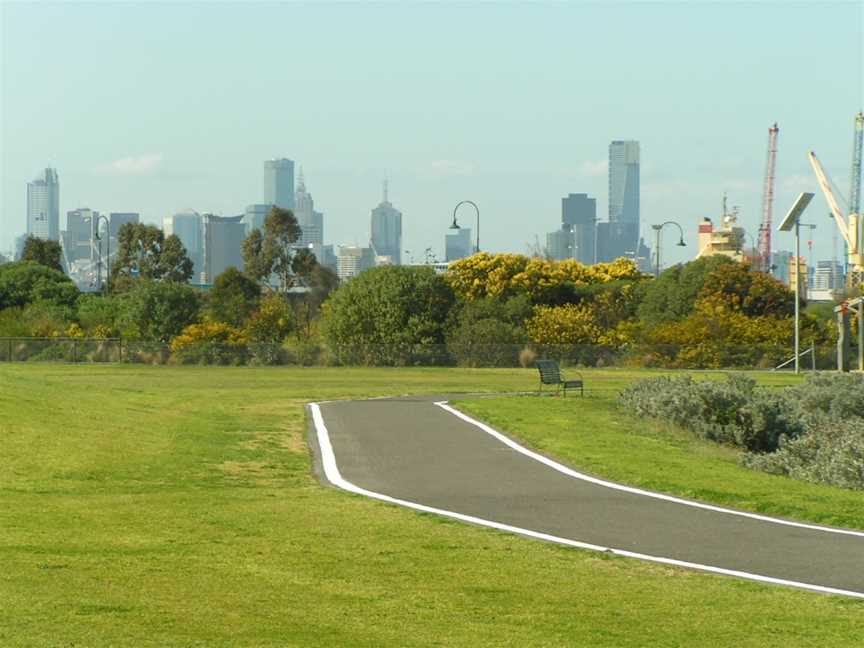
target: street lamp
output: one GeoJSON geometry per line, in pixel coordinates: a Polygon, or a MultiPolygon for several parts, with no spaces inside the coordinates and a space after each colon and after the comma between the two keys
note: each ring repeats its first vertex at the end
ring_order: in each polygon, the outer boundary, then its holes
{"type": "Polygon", "coordinates": [[[460,206],[467,203],[473,206],[476,212],[476,217],[477,221],[476,228],[476,241],[475,252],[480,252],[479,243],[479,226],[480,214],[478,206],[473,201],[467,200],[463,200],[457,204],[453,211],[453,223],[450,227],[450,229],[459,229],[456,219],[456,212],[460,206]]]}
{"type": "Polygon", "coordinates": [[[795,373],[799,374],[800,320],[800,291],[801,279],[800,256],[800,217],[814,196],[814,193],[802,192],[796,200],[792,207],[778,227],[779,231],[791,231],[794,227],[795,249],[795,280],[794,341],[795,373]]]}
{"type": "Polygon", "coordinates": [[[680,247],[686,247],[683,236],[683,228],[676,221],[667,221],[659,225],[652,225],[652,229],[654,229],[656,233],[655,258],[655,277],[659,277],[661,253],[660,247],[661,245],[661,232],[664,227],[668,225],[674,225],[679,229],[680,237],[679,241],[676,245],[680,247]]]}
{"type": "Polygon", "coordinates": [[[99,214],[94,214],[91,218],[91,237],[98,241],[97,285],[100,293],[103,288],[101,276],[102,264],[102,253],[101,236],[99,232],[99,224],[104,220],[107,234],[106,249],[107,262],[106,269],[106,282],[110,283],[110,224],[109,220],[105,215],[99,214]]]}

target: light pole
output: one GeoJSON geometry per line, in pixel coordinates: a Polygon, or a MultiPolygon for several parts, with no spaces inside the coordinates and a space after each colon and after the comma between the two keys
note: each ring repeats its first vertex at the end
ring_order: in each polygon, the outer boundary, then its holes
{"type": "Polygon", "coordinates": [[[660,269],[661,249],[660,251],[661,241],[661,232],[664,227],[668,225],[674,225],[679,229],[680,237],[679,242],[675,245],[682,247],[686,246],[683,236],[683,228],[676,221],[667,221],[659,225],[652,225],[652,229],[654,229],[656,233],[655,258],[655,277],[659,277],[660,269]]]}
{"type": "Polygon", "coordinates": [[[106,267],[106,282],[110,282],[110,222],[106,216],[99,214],[94,214],[91,218],[91,237],[98,241],[97,285],[100,293],[104,289],[101,278],[102,262],[102,255],[101,236],[99,232],[99,224],[104,220],[106,227],[107,236],[106,249],[106,254],[108,263],[106,267]]]}
{"type": "Polygon", "coordinates": [[[813,193],[803,192],[798,197],[792,207],[778,227],[779,231],[791,231],[794,227],[795,249],[795,272],[794,349],[794,365],[796,374],[800,373],[799,360],[800,334],[800,291],[801,279],[800,256],[800,217],[808,206],[814,195],[813,193]]]}
{"type": "Polygon", "coordinates": [[[453,224],[451,225],[451,229],[455,228],[458,229],[456,218],[456,213],[459,207],[464,204],[469,204],[473,206],[476,212],[476,217],[477,221],[476,228],[476,241],[475,252],[480,252],[479,243],[479,226],[480,214],[478,206],[473,201],[467,200],[463,200],[456,205],[453,211],[453,224]]]}

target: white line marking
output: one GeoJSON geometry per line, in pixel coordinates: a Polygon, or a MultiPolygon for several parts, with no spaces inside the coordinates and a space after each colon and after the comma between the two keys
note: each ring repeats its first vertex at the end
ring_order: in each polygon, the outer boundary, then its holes
{"type": "Polygon", "coordinates": [[[614,555],[719,574],[738,577],[759,582],[783,585],[824,593],[835,594],[864,599],[864,593],[793,581],[668,558],[654,556],[582,542],[505,524],[396,498],[359,487],[343,478],[337,464],[335,455],[319,404],[314,402],[309,404],[313,417],[325,475],[331,483],[341,489],[371,498],[417,510],[431,513],[500,530],[577,548],[610,553],[614,555]]]}
{"type": "Polygon", "coordinates": [[[816,525],[780,519],[754,513],[735,510],[688,500],[664,494],[627,486],[603,480],[574,470],[536,452],[529,450],[493,428],[469,416],[447,404],[447,401],[434,402],[434,404],[482,430],[516,451],[571,477],[612,489],[671,502],[696,508],[754,519],[766,522],[813,530],[853,536],[864,538],[864,532],[816,525]]]}

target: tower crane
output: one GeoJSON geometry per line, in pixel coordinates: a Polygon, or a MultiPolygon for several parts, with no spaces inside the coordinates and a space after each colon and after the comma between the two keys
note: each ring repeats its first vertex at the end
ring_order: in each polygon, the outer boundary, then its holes
{"type": "Polygon", "coordinates": [[[762,272],[771,273],[771,241],[774,188],[776,163],[777,141],[779,130],[776,121],[769,131],[766,164],[763,184],[762,221],[759,231],[758,249],[759,249],[758,267],[762,272]]]}
{"type": "Polygon", "coordinates": [[[864,250],[862,250],[862,237],[860,223],[860,215],[852,210],[848,215],[848,221],[844,216],[835,196],[829,179],[820,162],[812,150],[808,154],[810,162],[830,209],[837,227],[848,248],[848,261],[849,269],[847,277],[847,283],[851,288],[864,284],[864,250]]]}

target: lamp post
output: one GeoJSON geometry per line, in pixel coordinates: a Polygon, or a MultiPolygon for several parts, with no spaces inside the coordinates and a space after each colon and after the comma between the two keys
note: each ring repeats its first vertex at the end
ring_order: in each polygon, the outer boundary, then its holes
{"type": "Polygon", "coordinates": [[[663,228],[668,225],[674,225],[679,229],[680,237],[679,242],[675,245],[682,247],[686,246],[683,236],[683,228],[676,221],[667,221],[659,225],[652,225],[652,229],[654,229],[656,233],[655,258],[655,277],[659,276],[660,269],[661,249],[661,233],[663,228]]]}
{"type": "Polygon", "coordinates": [[[98,243],[97,283],[99,292],[102,292],[103,286],[101,277],[102,263],[102,255],[101,236],[99,232],[99,224],[104,220],[107,234],[106,251],[106,255],[108,263],[106,267],[106,282],[110,282],[110,223],[107,217],[101,214],[94,214],[91,218],[93,219],[91,225],[91,235],[98,243]]]}
{"type": "Polygon", "coordinates": [[[479,226],[480,214],[478,206],[473,201],[467,200],[463,200],[456,205],[453,211],[453,224],[449,227],[452,229],[459,229],[456,219],[456,213],[459,207],[464,204],[469,204],[475,208],[477,222],[476,227],[476,241],[475,252],[480,252],[479,243],[479,226]]]}
{"type": "Polygon", "coordinates": [[[795,272],[794,349],[794,365],[796,374],[800,373],[799,360],[800,336],[800,292],[801,278],[800,255],[800,217],[808,206],[814,195],[813,193],[803,192],[798,197],[792,207],[778,227],[779,231],[791,231],[794,227],[795,249],[795,272]]]}

